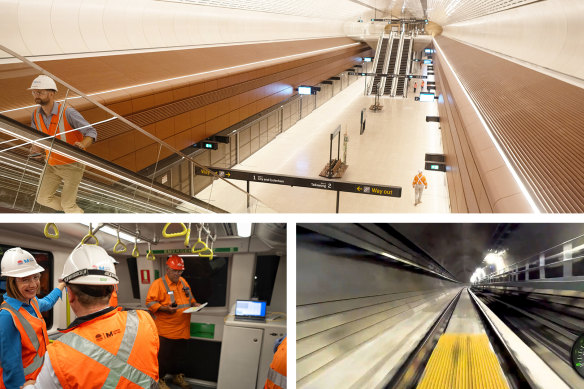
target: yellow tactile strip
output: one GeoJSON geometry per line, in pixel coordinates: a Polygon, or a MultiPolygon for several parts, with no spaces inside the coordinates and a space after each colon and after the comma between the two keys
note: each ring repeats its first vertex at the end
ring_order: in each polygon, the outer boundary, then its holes
{"type": "Polygon", "coordinates": [[[422,379],[417,389],[461,389],[465,388],[480,389],[505,389],[509,388],[498,361],[491,348],[486,334],[458,334],[448,333],[441,336],[428,362],[422,379]]]}

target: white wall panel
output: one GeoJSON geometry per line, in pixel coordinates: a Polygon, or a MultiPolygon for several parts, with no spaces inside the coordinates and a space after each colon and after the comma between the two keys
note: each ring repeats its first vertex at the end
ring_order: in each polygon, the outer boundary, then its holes
{"type": "Polygon", "coordinates": [[[468,43],[571,76],[584,79],[584,69],[578,59],[582,57],[584,49],[584,42],[581,31],[581,21],[584,17],[584,1],[578,0],[548,0],[513,9],[464,22],[449,25],[444,27],[444,35],[463,42],[468,43]]]}
{"type": "Polygon", "coordinates": [[[81,5],[81,2],[73,0],[63,0],[65,1],[54,2],[52,7],[50,19],[50,25],[53,32],[56,43],[64,53],[74,52],[78,47],[85,47],[79,27],[79,20],[78,16],[81,5]]]}
{"type": "Polygon", "coordinates": [[[295,16],[245,10],[146,0],[88,0],[80,1],[66,0],[0,0],[0,43],[26,56],[49,55],[66,55],[70,57],[86,52],[106,52],[132,50],[147,50],[152,48],[227,44],[279,40],[287,40],[343,36],[343,22],[315,17],[295,16]]]}
{"type": "Polygon", "coordinates": [[[17,21],[18,19],[20,33],[27,49],[40,55],[49,54],[53,52],[60,52],[61,50],[56,41],[51,26],[51,18],[52,2],[37,0],[21,2],[19,2],[17,21]]]}
{"type": "MultiPolygon", "coordinates": [[[[107,51],[112,50],[112,47],[110,46],[104,31],[103,24],[103,16],[106,0],[93,0],[89,1],[85,1],[80,9],[79,18],[79,23],[82,37],[87,47],[85,51],[95,52],[96,51],[107,51]]],[[[31,51],[31,53],[25,53],[36,55],[36,51],[31,51]]],[[[61,53],[53,53],[57,55],[61,53]]]]}
{"type": "Polygon", "coordinates": [[[126,8],[124,2],[113,0],[108,0],[103,10],[103,30],[109,45],[114,50],[122,50],[131,47],[130,41],[127,36],[125,27],[126,21],[126,8]]]}

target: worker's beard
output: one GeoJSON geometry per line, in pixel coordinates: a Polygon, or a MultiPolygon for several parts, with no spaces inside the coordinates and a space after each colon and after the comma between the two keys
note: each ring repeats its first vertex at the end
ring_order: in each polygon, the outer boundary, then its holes
{"type": "Polygon", "coordinates": [[[39,97],[35,97],[35,103],[40,105],[43,106],[47,106],[50,102],[50,97],[46,96],[48,97],[43,98],[39,97]]]}

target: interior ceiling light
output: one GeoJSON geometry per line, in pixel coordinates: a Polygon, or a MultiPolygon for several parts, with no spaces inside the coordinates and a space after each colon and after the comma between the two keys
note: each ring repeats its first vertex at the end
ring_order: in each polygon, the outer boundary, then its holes
{"type": "Polygon", "coordinates": [[[251,235],[252,223],[248,222],[237,222],[237,232],[238,236],[243,237],[250,237],[251,235]]]}
{"type": "MultiPolygon", "coordinates": [[[[117,230],[111,227],[104,225],[99,230],[99,232],[103,232],[112,236],[116,237],[119,235],[118,234],[117,230]]],[[[122,231],[120,231],[119,234],[120,239],[122,239],[129,242],[134,242],[135,237],[122,231]]],[[[89,222],[81,222],[82,225],[89,226],[89,222]]],[[[142,243],[143,241],[139,239],[137,241],[138,243],[142,243]]],[[[98,224],[93,224],[96,225],[98,224]]]]}

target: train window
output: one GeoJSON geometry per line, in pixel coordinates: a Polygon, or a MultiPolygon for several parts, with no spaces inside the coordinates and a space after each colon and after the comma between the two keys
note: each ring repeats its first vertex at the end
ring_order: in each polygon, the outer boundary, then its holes
{"type": "Polygon", "coordinates": [[[208,302],[208,307],[224,307],[226,303],[227,280],[228,258],[222,257],[217,257],[210,261],[206,258],[195,258],[185,258],[185,270],[182,275],[189,284],[193,294],[197,301],[201,303],[208,302]]]}
{"type": "MultiPolygon", "coordinates": [[[[53,289],[52,285],[53,275],[53,256],[51,252],[21,247],[25,250],[32,254],[39,265],[43,267],[45,271],[41,273],[41,277],[40,282],[41,282],[40,291],[37,296],[38,298],[42,298],[49,294],[53,289]]],[[[47,328],[51,328],[53,324],[53,309],[41,313],[46,323],[47,328]]],[[[16,246],[13,246],[0,244],[0,258],[2,257],[5,251],[16,246]]],[[[0,285],[2,296],[6,290],[6,284],[4,280],[0,285]]]]}
{"type": "Polygon", "coordinates": [[[280,256],[270,255],[264,256],[257,256],[252,297],[262,301],[267,301],[267,305],[270,305],[277,272],[280,260],[280,256]]]}
{"type": "Polygon", "coordinates": [[[134,299],[140,299],[140,289],[139,285],[138,276],[137,259],[134,257],[129,257],[126,259],[127,263],[132,287],[132,291],[134,299]]]}

